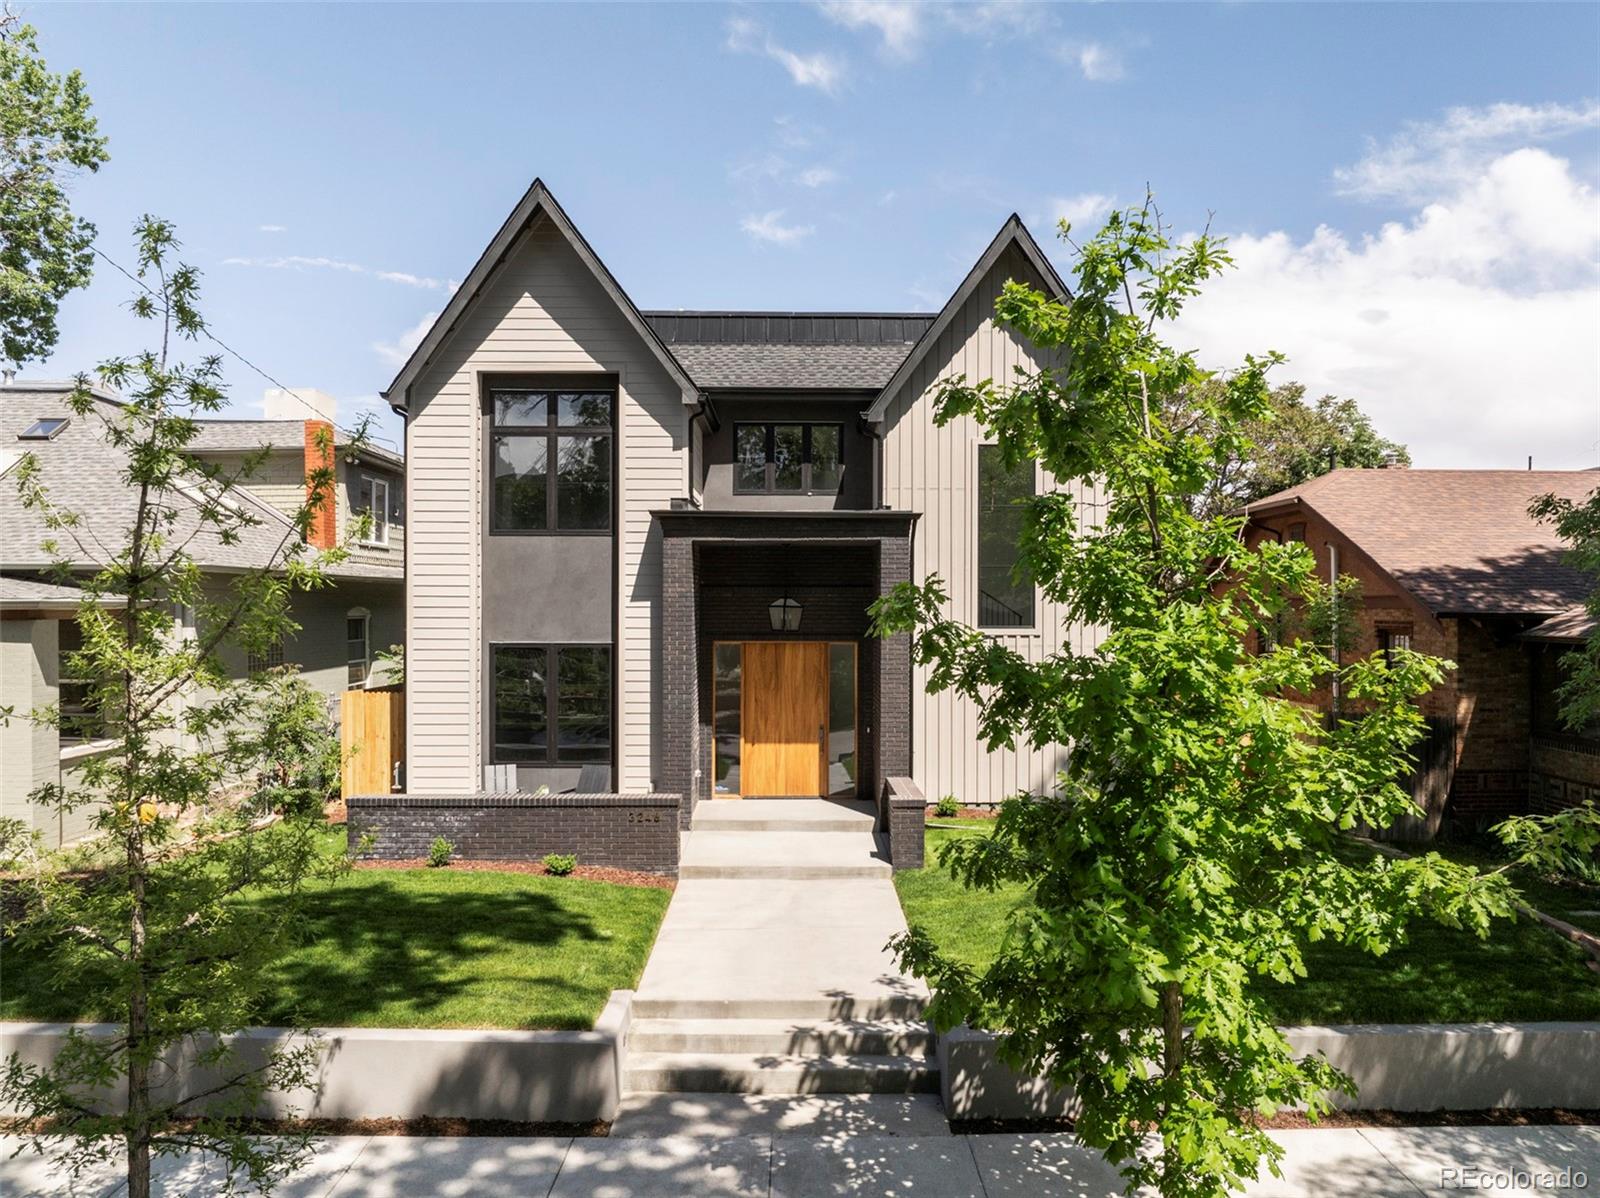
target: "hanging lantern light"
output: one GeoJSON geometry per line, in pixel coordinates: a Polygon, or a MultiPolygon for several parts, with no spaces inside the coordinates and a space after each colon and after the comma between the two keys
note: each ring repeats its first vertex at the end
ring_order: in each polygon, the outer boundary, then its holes
{"type": "Polygon", "coordinates": [[[800,628],[803,609],[801,603],[787,596],[774,601],[769,606],[769,617],[772,630],[780,632],[797,632],[800,628]]]}

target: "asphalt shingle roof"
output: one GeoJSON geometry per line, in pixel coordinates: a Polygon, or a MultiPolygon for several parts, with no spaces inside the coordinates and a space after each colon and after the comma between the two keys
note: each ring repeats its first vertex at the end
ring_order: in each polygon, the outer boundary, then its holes
{"type": "Polygon", "coordinates": [[[878,390],[888,381],[913,347],[911,343],[867,345],[836,344],[679,343],[670,348],[697,386],[708,389],[772,388],[878,390]]]}
{"type": "Polygon", "coordinates": [[[1434,613],[1555,615],[1581,602],[1594,587],[1594,580],[1565,562],[1565,549],[1552,528],[1527,515],[1532,499],[1547,492],[1578,501],[1600,487],[1600,471],[1505,471],[1493,470],[1341,469],[1250,504],[1252,515],[1296,499],[1328,520],[1434,613]]]}
{"type": "MultiPolygon", "coordinates": [[[[255,451],[268,446],[304,447],[304,423],[298,420],[248,420],[216,419],[198,421],[197,435],[190,443],[190,449],[195,452],[255,451]]],[[[369,443],[362,452],[403,470],[403,458],[388,449],[369,443]]],[[[335,432],[335,446],[344,447],[349,443],[342,429],[335,432]]]]}
{"type": "MultiPolygon", "coordinates": [[[[69,605],[75,607],[82,601],[83,593],[79,588],[44,582],[33,579],[8,576],[0,576],[0,607],[59,607],[69,605]]],[[[125,601],[119,598],[107,599],[108,606],[125,606],[125,601]]]]}
{"type": "MultiPolygon", "coordinates": [[[[85,417],[73,413],[67,402],[69,390],[0,389],[0,447],[31,452],[39,463],[39,479],[52,505],[79,516],[77,529],[50,529],[38,511],[25,507],[12,477],[0,482],[0,565],[15,572],[48,569],[54,561],[41,545],[52,539],[72,564],[94,568],[119,548],[136,515],[137,495],[127,482],[127,456],[105,439],[103,421],[115,418],[120,405],[102,397],[85,417]],[[19,440],[17,435],[40,417],[69,416],[69,423],[51,440],[19,440]]],[[[258,522],[241,530],[235,543],[225,543],[212,525],[200,526],[199,501],[178,491],[169,498],[180,514],[172,537],[194,536],[188,550],[203,568],[223,571],[253,569],[271,558],[286,536],[295,535],[290,519],[243,487],[229,494],[255,516],[258,522]]],[[[397,580],[404,576],[399,568],[346,561],[329,568],[330,576],[397,580]]]]}

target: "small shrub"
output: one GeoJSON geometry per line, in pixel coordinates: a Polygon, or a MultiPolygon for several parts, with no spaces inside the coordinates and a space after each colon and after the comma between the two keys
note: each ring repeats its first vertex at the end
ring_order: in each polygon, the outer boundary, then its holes
{"type": "Polygon", "coordinates": [[[958,815],[960,808],[959,802],[953,794],[947,794],[937,801],[934,808],[934,814],[940,818],[952,818],[958,815]]]}
{"type": "Polygon", "coordinates": [[[572,854],[549,853],[543,859],[543,864],[550,875],[557,876],[565,876],[571,874],[577,865],[577,856],[572,854]]]}
{"type": "Polygon", "coordinates": [[[441,836],[434,839],[430,847],[427,859],[427,865],[432,868],[439,868],[448,865],[456,846],[449,840],[441,836]]]}

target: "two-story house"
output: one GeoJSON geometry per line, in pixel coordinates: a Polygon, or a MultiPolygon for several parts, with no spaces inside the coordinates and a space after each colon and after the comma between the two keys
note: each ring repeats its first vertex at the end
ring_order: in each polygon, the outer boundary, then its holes
{"type": "MultiPolygon", "coordinates": [[[[1030,346],[994,321],[994,301],[1007,279],[1061,294],[1063,285],[1028,230],[1012,215],[938,313],[640,311],[540,181],[519,202],[384,395],[406,419],[408,779],[419,829],[424,804],[467,806],[495,791],[508,811],[529,809],[538,788],[632,796],[655,795],[687,827],[696,803],[771,796],[879,797],[888,778],[914,779],[923,792],[980,804],[1050,786],[1064,755],[1058,747],[989,752],[977,739],[975,709],[952,695],[929,696],[906,639],[870,636],[868,605],[898,582],[939,574],[958,617],[1035,660],[1070,638],[1088,642],[1029,581],[1015,579],[1019,499],[1056,484],[1034,467],[1009,474],[970,418],[935,424],[934,393],[951,376],[1006,378],[1041,364],[1030,346]]],[[[409,852],[398,815],[385,822],[390,852],[409,852]]]]}

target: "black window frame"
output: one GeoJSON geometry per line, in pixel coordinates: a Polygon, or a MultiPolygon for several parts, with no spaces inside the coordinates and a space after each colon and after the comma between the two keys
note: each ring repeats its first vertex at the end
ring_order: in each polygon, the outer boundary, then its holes
{"type": "Polygon", "coordinates": [[[844,425],[838,422],[785,419],[736,421],[733,427],[734,467],[732,489],[733,494],[796,496],[837,495],[843,490],[845,473],[845,444],[844,425]],[[776,468],[775,453],[776,429],[781,426],[799,426],[802,431],[801,486],[797,489],[777,489],[776,484],[776,468]],[[818,489],[812,485],[812,431],[816,428],[833,428],[838,437],[838,484],[832,489],[818,489]],[[763,428],[765,442],[764,483],[758,488],[741,485],[738,449],[741,429],[763,428]]]}
{"type": "Polygon", "coordinates": [[[617,422],[620,397],[617,378],[613,375],[577,376],[497,376],[483,380],[481,405],[486,421],[486,531],[493,536],[612,536],[616,525],[617,485],[617,422]],[[545,526],[541,528],[499,527],[494,448],[498,437],[543,438],[545,443],[545,526]],[[560,527],[559,516],[559,478],[561,438],[610,438],[606,458],[608,490],[604,526],[583,528],[560,527]],[[559,422],[559,395],[575,393],[605,394],[609,399],[610,419],[606,425],[564,425],[559,422]],[[544,423],[537,424],[502,424],[496,420],[496,395],[508,392],[548,394],[544,423]]]}
{"type": "Polygon", "coordinates": [[[597,764],[612,766],[616,747],[617,713],[616,686],[616,656],[613,645],[606,643],[496,641],[489,644],[488,695],[488,744],[490,764],[542,768],[559,766],[573,768],[597,764]],[[542,759],[502,758],[499,751],[496,653],[502,649],[543,651],[545,655],[544,678],[545,755],[542,759]],[[607,737],[603,757],[563,758],[560,751],[559,653],[563,650],[597,650],[606,653],[607,675],[605,689],[607,708],[607,737]]]}
{"type": "MultiPolygon", "coordinates": [[[[999,512],[999,507],[988,502],[983,486],[983,459],[986,450],[1004,459],[1001,447],[993,443],[979,443],[974,466],[976,509],[973,529],[976,567],[974,625],[979,631],[996,635],[1034,634],[1039,628],[1039,594],[1036,580],[1027,577],[1028,607],[1026,614],[1026,621],[1018,623],[985,623],[984,588],[985,580],[983,554],[984,539],[982,523],[986,512],[999,512]]],[[[1017,466],[1018,472],[1026,469],[1029,491],[1024,500],[1014,501],[1011,506],[1023,508],[1038,498],[1040,492],[1036,463],[1029,459],[1017,466]]],[[[1019,563],[1015,558],[1010,569],[1015,572],[1019,563]]]]}

